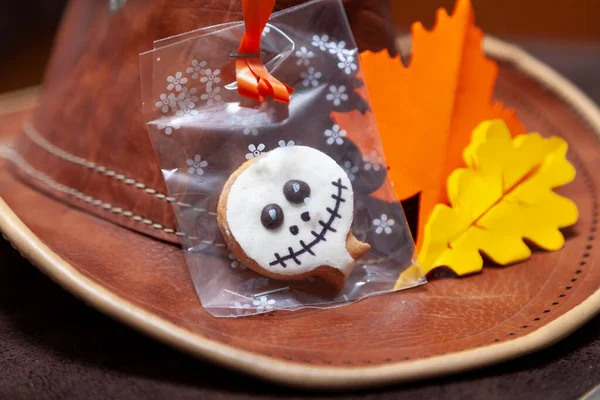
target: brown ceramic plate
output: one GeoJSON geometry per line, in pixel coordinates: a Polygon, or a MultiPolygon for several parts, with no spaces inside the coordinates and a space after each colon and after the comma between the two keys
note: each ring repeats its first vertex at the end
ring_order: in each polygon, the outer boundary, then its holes
{"type": "MultiPolygon", "coordinates": [[[[181,249],[117,226],[67,205],[24,184],[0,162],[0,227],[6,237],[33,263],[64,287],[89,304],[139,330],[186,352],[261,378],[297,386],[336,388],[364,387],[426,378],[477,368],[520,356],[550,345],[568,334],[588,320],[600,310],[600,266],[596,247],[600,158],[600,112],[580,91],[549,68],[518,49],[494,39],[487,39],[487,53],[500,62],[500,74],[495,97],[516,109],[527,130],[565,137],[570,146],[569,159],[577,168],[577,178],[560,192],[577,202],[581,220],[565,233],[568,238],[564,250],[552,253],[536,251],[529,261],[509,267],[488,267],[480,274],[464,278],[435,279],[423,287],[368,299],[340,309],[284,312],[239,319],[216,319],[203,310],[194,292],[181,249]]],[[[36,99],[33,93],[9,95],[0,100],[0,142],[10,143],[34,108],[36,99]]],[[[40,185],[48,184],[43,175],[37,175],[40,185]]]]}

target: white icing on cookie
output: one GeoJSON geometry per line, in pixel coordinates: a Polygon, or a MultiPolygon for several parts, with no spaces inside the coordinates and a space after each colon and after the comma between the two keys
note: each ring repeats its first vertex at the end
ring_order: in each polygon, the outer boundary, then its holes
{"type": "Polygon", "coordinates": [[[329,266],[339,270],[347,277],[351,272],[354,260],[346,249],[346,239],[353,220],[353,193],[351,183],[346,173],[332,158],[313,148],[302,146],[276,148],[256,159],[253,165],[240,174],[232,185],[227,199],[226,218],[231,234],[247,256],[255,261],[263,269],[281,275],[297,275],[308,272],[320,266],[329,266]],[[275,220],[278,213],[283,212],[283,221],[278,220],[267,226],[262,222],[263,209],[270,205],[263,218],[275,220]],[[286,197],[283,190],[287,182],[292,189],[286,197]],[[309,198],[302,197],[310,191],[309,198]]]}

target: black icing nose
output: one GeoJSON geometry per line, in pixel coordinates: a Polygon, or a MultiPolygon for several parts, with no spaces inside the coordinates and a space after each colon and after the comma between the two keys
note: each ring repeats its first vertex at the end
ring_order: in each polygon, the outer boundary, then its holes
{"type": "Polygon", "coordinates": [[[294,235],[297,235],[299,232],[299,228],[295,225],[294,225],[289,228],[291,233],[294,235]]]}

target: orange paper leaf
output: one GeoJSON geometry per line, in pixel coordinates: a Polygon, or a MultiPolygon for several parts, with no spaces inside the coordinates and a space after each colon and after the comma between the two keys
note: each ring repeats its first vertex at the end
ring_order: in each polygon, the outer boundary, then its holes
{"type": "MultiPolygon", "coordinates": [[[[413,47],[412,59],[409,66],[405,67],[399,57],[390,58],[387,52],[374,53],[366,52],[361,55],[362,70],[369,92],[372,106],[385,150],[386,160],[390,169],[389,173],[397,195],[402,201],[420,193],[418,244],[423,236],[425,224],[436,204],[447,203],[446,181],[452,171],[465,165],[461,154],[469,142],[471,133],[481,120],[498,119],[504,120],[514,135],[525,132],[513,111],[505,109],[501,104],[492,102],[492,94],[498,71],[497,65],[485,57],[482,50],[483,33],[474,25],[474,14],[470,0],[458,0],[455,11],[450,17],[444,9],[438,9],[436,25],[432,31],[427,31],[419,22],[412,25],[413,47]]],[[[333,116],[352,138],[353,128],[349,116],[339,113],[333,116]]]]}

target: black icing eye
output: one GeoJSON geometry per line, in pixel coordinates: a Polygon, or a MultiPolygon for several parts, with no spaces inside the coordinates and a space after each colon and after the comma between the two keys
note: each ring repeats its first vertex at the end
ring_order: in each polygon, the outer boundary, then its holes
{"type": "Polygon", "coordinates": [[[279,205],[275,204],[269,204],[262,209],[261,216],[261,222],[264,227],[271,230],[275,229],[281,226],[284,220],[284,215],[283,211],[279,205]]]}
{"type": "Polygon", "coordinates": [[[306,222],[310,221],[310,215],[308,211],[301,213],[301,219],[306,222]]]}
{"type": "Polygon", "coordinates": [[[288,201],[292,203],[297,204],[303,203],[306,198],[310,197],[311,190],[308,184],[302,181],[298,180],[290,180],[284,184],[283,191],[284,195],[288,201]]]}

